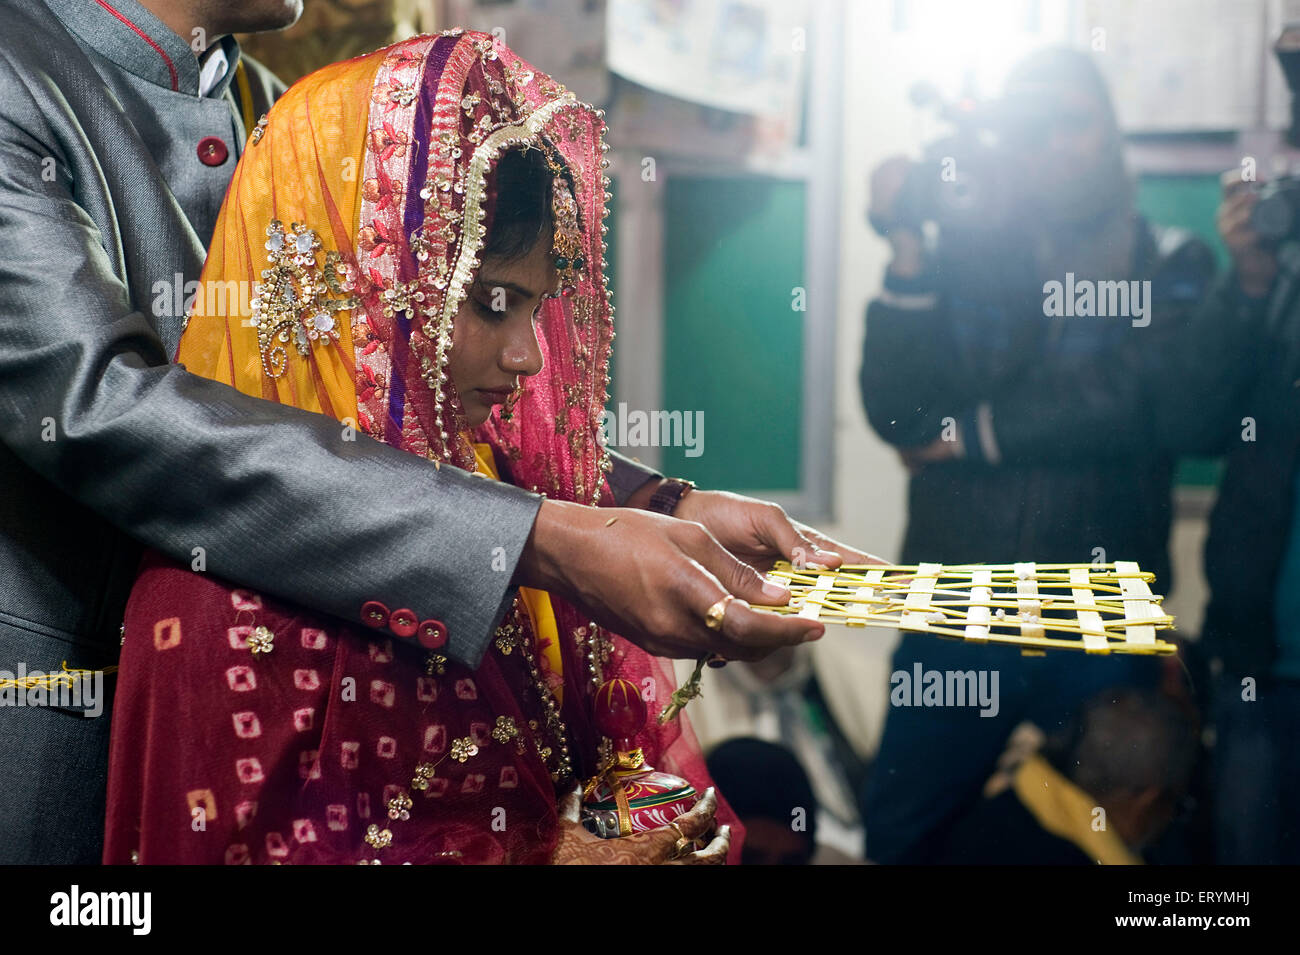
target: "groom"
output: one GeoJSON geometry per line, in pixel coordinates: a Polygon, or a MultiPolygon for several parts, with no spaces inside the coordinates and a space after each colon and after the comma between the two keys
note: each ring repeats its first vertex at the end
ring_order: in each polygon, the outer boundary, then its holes
{"type": "MultiPolygon", "coordinates": [[[[754,567],[800,549],[807,560],[830,564],[858,555],[791,521],[774,505],[686,487],[616,455],[610,487],[629,511],[610,527],[599,513],[433,464],[364,437],[347,440],[333,420],[245,396],[170,364],[184,317],[173,304],[193,289],[228,181],[249,134],[242,116],[260,116],[284,87],[260,65],[241,57],[231,32],[281,29],[298,19],[301,0],[6,0],[6,29],[0,37],[0,672],[102,669],[116,662],[119,625],[142,543],[222,577],[406,639],[426,622],[445,627],[449,656],[475,666],[514,587],[532,585],[560,592],[653,653],[750,659],[821,634],[820,624],[759,613],[731,602],[720,631],[705,626],[705,613],[727,593],[757,604],[782,602],[786,592],[765,587],[754,567]]],[[[109,720],[49,705],[0,708],[0,863],[98,862],[101,843],[109,720]]]]}

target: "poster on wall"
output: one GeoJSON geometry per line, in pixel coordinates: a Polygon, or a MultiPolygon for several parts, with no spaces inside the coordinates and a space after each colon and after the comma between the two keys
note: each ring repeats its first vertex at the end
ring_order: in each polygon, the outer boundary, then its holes
{"type": "Polygon", "coordinates": [[[803,60],[809,43],[808,4],[800,0],[609,0],[606,29],[606,56],[610,71],[651,90],[690,102],[742,114],[791,121],[797,116],[802,94],[803,60]]]}
{"type": "Polygon", "coordinates": [[[1226,131],[1253,128],[1261,124],[1263,108],[1262,84],[1266,57],[1271,60],[1266,31],[1266,4],[1261,0],[1124,0],[1089,0],[1084,4],[1082,45],[1093,50],[1095,61],[1108,81],[1121,127],[1125,132],[1226,131]]]}

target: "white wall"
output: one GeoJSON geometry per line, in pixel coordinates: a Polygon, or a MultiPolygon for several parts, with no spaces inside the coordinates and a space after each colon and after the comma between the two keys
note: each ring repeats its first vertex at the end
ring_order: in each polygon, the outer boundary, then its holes
{"type": "MultiPolygon", "coordinates": [[[[846,3],[844,129],[837,339],[836,396],[834,411],[834,523],[822,529],[842,540],[889,560],[897,560],[906,514],[906,473],[894,452],[868,427],[859,393],[858,377],[867,302],[878,292],[888,257],[888,245],[869,228],[865,216],[869,170],[893,153],[914,151],[919,141],[917,121],[905,95],[914,74],[900,59],[898,45],[891,41],[888,24],[889,3],[846,3]]],[[[847,630],[833,627],[812,649],[818,677],[839,722],[863,757],[874,753],[886,713],[890,656],[897,641],[897,632],[875,628],[847,630]]]]}
{"type": "Polygon", "coordinates": [[[846,3],[844,121],[844,143],[840,243],[841,254],[837,325],[836,398],[834,412],[835,521],[829,532],[888,559],[896,559],[904,525],[906,474],[894,452],[875,435],[866,422],[857,385],[866,305],[877,292],[888,258],[888,245],[869,228],[865,218],[868,170],[892,153],[913,151],[916,145],[916,121],[905,95],[911,72],[895,61],[899,48],[888,39],[888,3],[846,3]]]}

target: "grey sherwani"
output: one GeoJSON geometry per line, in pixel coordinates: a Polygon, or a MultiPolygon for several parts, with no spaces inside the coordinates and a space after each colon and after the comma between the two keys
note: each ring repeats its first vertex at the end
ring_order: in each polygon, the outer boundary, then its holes
{"type": "MultiPolygon", "coordinates": [[[[0,0],[0,556],[0,671],[101,667],[116,661],[120,618],[142,542],[187,562],[200,546],[210,573],[357,623],[368,602],[446,623],[451,657],[475,664],[511,592],[511,578],[540,503],[539,496],[432,464],[363,437],[344,443],[333,420],[249,397],[170,365],[183,319],[169,290],[196,277],[245,133],[229,77],[200,98],[198,60],[188,45],[134,0],[0,0]],[[506,571],[492,569],[495,547],[508,555],[506,571]]],[[[0,707],[0,863],[99,861],[109,720],[54,708],[0,707]]],[[[245,60],[258,116],[281,87],[262,67],[245,60]]],[[[620,500],[655,473],[620,459],[611,481],[620,500]]],[[[239,54],[232,38],[221,39],[233,64],[239,54]]],[[[186,733],[185,714],[177,714],[177,733],[186,733]]]]}

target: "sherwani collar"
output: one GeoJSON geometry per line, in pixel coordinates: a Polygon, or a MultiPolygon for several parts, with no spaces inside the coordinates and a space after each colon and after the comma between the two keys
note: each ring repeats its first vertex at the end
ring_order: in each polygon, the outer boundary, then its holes
{"type": "MultiPolygon", "coordinates": [[[[197,56],[188,43],[136,0],[43,0],[57,17],[86,45],[134,75],[164,88],[199,97],[199,66],[197,56]]],[[[208,95],[221,97],[228,86],[238,59],[238,46],[232,37],[226,36],[209,42],[222,42],[231,65],[224,79],[208,95]]]]}

